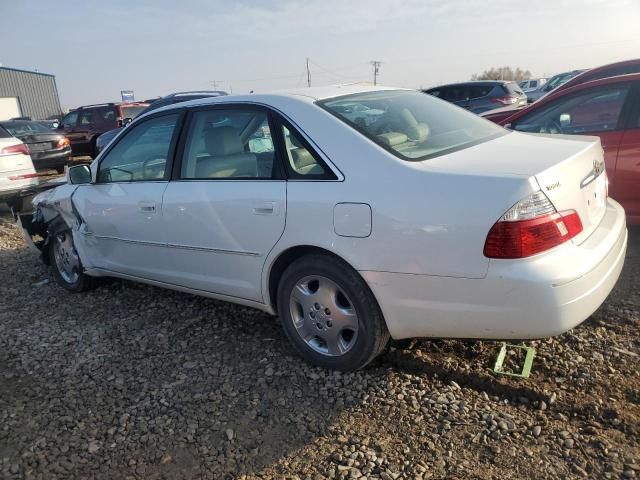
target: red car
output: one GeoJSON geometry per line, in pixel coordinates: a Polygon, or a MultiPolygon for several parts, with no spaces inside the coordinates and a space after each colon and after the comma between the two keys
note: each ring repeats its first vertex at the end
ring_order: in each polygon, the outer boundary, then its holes
{"type": "Polygon", "coordinates": [[[629,223],[640,224],[640,74],[631,74],[591,81],[553,92],[526,108],[496,122],[508,128],[523,132],[536,133],[594,135],[599,136],[605,153],[605,165],[609,181],[609,194],[625,208],[629,223]]]}
{"type": "MultiPolygon", "coordinates": [[[[553,94],[580,84],[600,79],[622,75],[640,73],[640,59],[633,59],[605,65],[587,70],[572,78],[565,83],[560,85],[540,99],[540,100],[553,93],[553,94]]],[[[500,123],[505,119],[512,115],[517,111],[529,107],[528,106],[509,106],[492,110],[486,113],[480,115],[496,123],[500,123]]]]}

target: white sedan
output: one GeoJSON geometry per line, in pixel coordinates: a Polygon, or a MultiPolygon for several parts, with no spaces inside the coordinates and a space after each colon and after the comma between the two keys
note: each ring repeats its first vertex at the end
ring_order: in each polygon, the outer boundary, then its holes
{"type": "Polygon", "coordinates": [[[35,198],[33,218],[20,218],[29,236],[38,233],[46,239],[38,244],[60,285],[74,292],[92,287],[96,276],[118,277],[251,306],[280,316],[284,330],[296,350],[307,360],[325,367],[346,370],[361,368],[384,350],[389,338],[434,337],[493,339],[531,339],[559,334],[581,323],[601,305],[618,279],[625,256],[627,237],[624,210],[608,196],[601,146],[597,137],[550,137],[510,132],[446,102],[416,91],[350,86],[300,90],[291,93],[238,95],[198,100],[156,110],[140,117],[90,165],[70,168],[68,183],[35,198]]]}

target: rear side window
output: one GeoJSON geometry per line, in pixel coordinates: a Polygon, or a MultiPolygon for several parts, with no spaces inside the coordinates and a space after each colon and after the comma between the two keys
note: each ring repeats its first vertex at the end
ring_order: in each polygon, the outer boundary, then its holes
{"type": "MultiPolygon", "coordinates": [[[[309,179],[326,179],[328,172],[314,153],[310,146],[306,143],[300,134],[282,124],[282,132],[285,141],[286,159],[287,167],[290,178],[309,179]]],[[[351,106],[352,111],[354,106],[351,106]]]]}
{"type": "Polygon", "coordinates": [[[101,107],[94,110],[96,122],[102,125],[114,125],[115,127],[116,121],[116,113],[115,108],[111,107],[101,107]]]}
{"type": "Polygon", "coordinates": [[[404,160],[415,161],[424,160],[475,145],[507,133],[504,129],[489,121],[447,103],[439,101],[429,95],[414,91],[389,90],[360,93],[321,101],[319,105],[391,153],[404,160]],[[358,103],[377,113],[366,118],[350,117],[340,112],[343,105],[358,103]]]}
{"type": "Polygon", "coordinates": [[[9,138],[13,135],[10,135],[8,131],[6,130],[1,126],[0,127],[0,138],[9,138]]]}
{"type": "Polygon", "coordinates": [[[124,135],[106,155],[100,163],[98,171],[98,181],[102,183],[160,180],[169,178],[170,163],[169,158],[170,148],[179,116],[178,114],[173,114],[150,119],[132,127],[126,131],[124,135]]]}
{"type": "Polygon", "coordinates": [[[122,108],[121,106],[122,114],[122,118],[129,118],[133,119],[148,107],[144,106],[123,106],[122,108]]]}
{"type": "Polygon", "coordinates": [[[98,113],[93,109],[87,109],[81,111],[79,115],[79,125],[82,126],[91,125],[95,124],[98,120],[98,113]]]}

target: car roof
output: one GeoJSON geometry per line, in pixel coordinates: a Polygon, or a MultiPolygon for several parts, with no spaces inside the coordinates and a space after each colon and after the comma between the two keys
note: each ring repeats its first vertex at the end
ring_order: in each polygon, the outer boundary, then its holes
{"type": "Polygon", "coordinates": [[[431,87],[423,90],[424,91],[428,91],[437,89],[441,88],[458,86],[473,85],[501,85],[509,83],[516,83],[515,81],[509,80],[472,80],[470,81],[453,83],[440,85],[435,87],[431,87]]]}
{"type": "MultiPolygon", "coordinates": [[[[563,84],[557,87],[559,89],[564,89],[590,81],[600,73],[607,70],[625,67],[630,67],[637,66],[639,71],[634,73],[640,72],[640,59],[633,59],[611,63],[590,69],[584,70],[563,84]]],[[[610,77],[602,77],[606,79],[610,77]]]]}
{"type": "Polygon", "coordinates": [[[634,74],[629,74],[612,77],[607,77],[578,84],[566,89],[556,89],[551,92],[536,102],[527,107],[517,111],[511,116],[504,119],[505,122],[511,119],[515,119],[527,112],[540,108],[549,102],[561,97],[580,91],[598,87],[606,85],[620,83],[636,81],[640,81],[640,73],[636,73],[634,74]]]}
{"type": "Polygon", "coordinates": [[[242,94],[225,95],[208,97],[167,105],[159,108],[148,113],[156,113],[162,111],[167,111],[175,108],[188,107],[222,103],[235,103],[240,102],[269,104],[269,102],[277,98],[287,98],[309,103],[353,94],[369,92],[398,90],[407,91],[416,91],[412,89],[378,86],[373,86],[366,84],[344,84],[318,87],[282,90],[269,92],[242,94]]]}

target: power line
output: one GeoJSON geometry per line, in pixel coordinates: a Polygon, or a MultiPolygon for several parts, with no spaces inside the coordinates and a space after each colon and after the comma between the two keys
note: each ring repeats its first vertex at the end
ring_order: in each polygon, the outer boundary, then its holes
{"type": "Polygon", "coordinates": [[[373,68],[373,82],[374,86],[377,85],[377,77],[379,73],[379,70],[382,63],[381,61],[370,61],[371,64],[373,68]]]}

